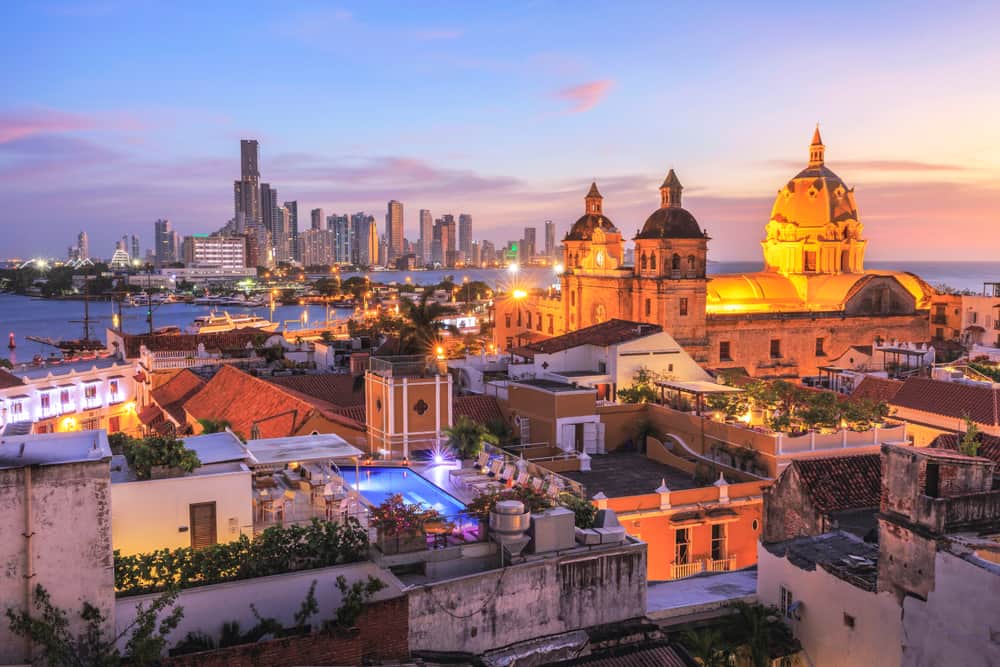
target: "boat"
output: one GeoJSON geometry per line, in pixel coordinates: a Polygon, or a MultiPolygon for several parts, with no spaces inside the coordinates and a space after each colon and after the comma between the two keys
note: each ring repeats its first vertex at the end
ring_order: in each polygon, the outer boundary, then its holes
{"type": "Polygon", "coordinates": [[[274,331],[278,328],[279,324],[253,314],[232,316],[226,310],[220,315],[214,311],[208,315],[196,318],[193,322],[193,328],[196,333],[219,333],[244,329],[254,329],[269,333],[274,331]]]}

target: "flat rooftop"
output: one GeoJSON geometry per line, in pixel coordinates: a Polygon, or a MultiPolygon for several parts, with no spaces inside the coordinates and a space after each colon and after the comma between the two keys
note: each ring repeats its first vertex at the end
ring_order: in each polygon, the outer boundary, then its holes
{"type": "Polygon", "coordinates": [[[9,372],[13,375],[28,380],[42,379],[51,376],[56,377],[73,373],[82,373],[105,370],[119,366],[126,375],[131,366],[129,362],[119,360],[113,356],[103,358],[94,358],[69,361],[63,361],[56,363],[49,362],[36,365],[28,363],[17,366],[9,372]]]}
{"type": "Polygon", "coordinates": [[[206,434],[184,438],[183,442],[185,447],[195,452],[202,464],[207,464],[234,461],[242,461],[249,456],[240,439],[228,430],[218,433],[206,434]]]}
{"type": "Polygon", "coordinates": [[[253,440],[247,442],[245,446],[250,455],[248,462],[250,466],[283,465],[293,462],[322,461],[333,459],[347,459],[365,454],[361,450],[349,444],[340,436],[333,434],[317,434],[313,435],[298,436],[253,440]]]}
{"type": "Polygon", "coordinates": [[[32,465],[51,465],[98,461],[111,458],[112,454],[105,430],[90,430],[48,434],[32,434],[0,437],[0,469],[19,468],[32,465]]]}
{"type": "Polygon", "coordinates": [[[657,462],[640,453],[632,452],[614,452],[602,455],[593,455],[591,462],[591,470],[587,472],[574,471],[560,472],[563,476],[584,484],[588,498],[600,491],[610,498],[654,493],[663,481],[673,491],[700,488],[689,474],[676,468],[657,462]]]}
{"type": "Polygon", "coordinates": [[[829,532],[816,536],[807,536],[763,545],[771,554],[780,558],[787,558],[790,563],[805,571],[814,571],[818,565],[833,575],[861,589],[873,592],[876,590],[878,567],[878,545],[866,542],[855,535],[839,530],[829,532]]]}
{"type": "Polygon", "coordinates": [[[518,384],[537,388],[552,392],[562,392],[586,390],[589,388],[583,388],[570,384],[564,382],[560,382],[555,380],[534,378],[534,379],[511,380],[512,384],[518,384]]]}
{"type": "MultiPolygon", "coordinates": [[[[249,472],[249,468],[239,462],[207,463],[196,468],[192,472],[169,476],[157,479],[173,479],[189,477],[198,477],[219,474],[242,472],[249,472]]],[[[156,480],[139,480],[135,473],[130,467],[123,455],[114,455],[111,460],[110,473],[110,480],[112,484],[142,481],[158,481],[156,480]]]]}

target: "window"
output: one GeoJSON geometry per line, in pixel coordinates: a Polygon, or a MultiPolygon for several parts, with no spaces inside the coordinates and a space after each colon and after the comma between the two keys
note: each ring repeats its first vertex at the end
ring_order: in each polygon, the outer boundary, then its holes
{"type": "Polygon", "coordinates": [[[725,524],[712,524],[711,558],[716,561],[725,559],[726,548],[726,539],[725,524]]]}
{"type": "Polygon", "coordinates": [[[855,626],[855,617],[849,614],[845,613],[843,615],[843,622],[845,626],[853,630],[855,626]]]}
{"type": "Polygon", "coordinates": [[[12,415],[17,416],[23,414],[23,402],[19,401],[12,402],[10,410],[12,415]]]}
{"type": "Polygon", "coordinates": [[[120,416],[114,416],[109,418],[108,429],[109,433],[114,433],[120,431],[120,416]]]}
{"type": "MultiPolygon", "coordinates": [[[[529,312],[527,312],[526,323],[527,328],[531,329],[532,325],[532,314],[529,310],[529,312]]],[[[519,323],[520,325],[520,320],[519,323]]]]}
{"type": "Polygon", "coordinates": [[[655,254],[651,254],[649,260],[649,266],[650,270],[656,270],[656,256],[655,254]]]}
{"type": "Polygon", "coordinates": [[[640,265],[641,270],[646,270],[647,268],[647,257],[645,253],[644,252],[641,256],[640,265]]]}
{"type": "Polygon", "coordinates": [[[571,306],[575,306],[576,299],[575,298],[575,292],[571,291],[570,296],[571,296],[570,300],[571,304],[571,306]]]}
{"type": "Polygon", "coordinates": [[[70,401],[70,393],[69,389],[63,389],[60,393],[60,403],[64,404],[68,404],[70,401]]]}
{"type": "Polygon", "coordinates": [[[972,322],[973,324],[977,323],[978,319],[978,312],[973,311],[972,314],[972,322]]]}
{"type": "Polygon", "coordinates": [[[646,297],[645,302],[645,315],[650,317],[651,313],[651,299],[646,297]]]}
{"type": "Polygon", "coordinates": [[[118,398],[119,388],[119,380],[115,379],[109,381],[109,392],[112,400],[116,400],[118,398]]]}
{"type": "Polygon", "coordinates": [[[780,359],[782,355],[781,352],[781,339],[771,339],[770,344],[770,357],[773,359],[780,359]]]}
{"type": "Polygon", "coordinates": [[[793,610],[792,611],[793,597],[792,592],[783,586],[781,586],[779,590],[779,607],[782,614],[785,618],[791,619],[793,610]]]}
{"type": "Polygon", "coordinates": [[[675,530],[675,554],[674,563],[678,565],[687,564],[690,558],[690,535],[688,527],[675,530]]]}
{"type": "Polygon", "coordinates": [[[680,316],[687,316],[688,312],[688,298],[684,297],[679,299],[679,312],[680,316]]]}
{"type": "Polygon", "coordinates": [[[815,356],[826,356],[824,349],[824,337],[817,337],[815,340],[815,356]]]}
{"type": "Polygon", "coordinates": [[[933,498],[939,495],[940,474],[939,469],[939,464],[935,463],[928,463],[926,467],[925,484],[925,495],[933,498]]]}
{"type": "Polygon", "coordinates": [[[676,253],[672,255],[671,263],[672,261],[671,266],[672,270],[680,270],[681,259],[680,255],[676,253]]]}
{"type": "Polygon", "coordinates": [[[517,326],[519,327],[523,326],[522,321],[522,314],[520,310],[518,310],[517,313],[517,326]]]}
{"type": "Polygon", "coordinates": [[[720,341],[719,346],[719,355],[720,361],[731,361],[732,359],[731,355],[730,342],[728,341],[720,341]]]}
{"type": "Polygon", "coordinates": [[[511,314],[506,312],[505,317],[505,325],[507,328],[511,327],[511,314]]]}
{"type": "Polygon", "coordinates": [[[752,530],[756,532],[759,528],[759,523],[758,519],[754,519],[752,522],[752,530]]]}
{"type": "Polygon", "coordinates": [[[944,337],[944,332],[943,328],[939,327],[938,326],[935,330],[935,338],[941,341],[944,337]]]}
{"type": "Polygon", "coordinates": [[[548,333],[553,335],[554,331],[554,319],[552,315],[548,315],[548,333]]]}
{"type": "Polygon", "coordinates": [[[812,272],[816,271],[816,252],[812,251],[806,251],[804,257],[804,270],[808,272],[812,272]]]}
{"type": "Polygon", "coordinates": [[[694,255],[690,255],[687,257],[688,269],[690,272],[694,272],[696,267],[696,260],[694,255]]]}
{"type": "Polygon", "coordinates": [[[51,403],[50,395],[46,393],[41,395],[40,400],[41,407],[43,411],[47,411],[50,407],[51,403]]]}
{"type": "Polygon", "coordinates": [[[95,399],[97,395],[97,387],[95,384],[91,384],[84,387],[84,397],[89,401],[95,399]]]}
{"type": "Polygon", "coordinates": [[[511,337],[506,337],[506,349],[510,350],[511,349],[513,348],[513,338],[511,337]]]}
{"type": "Polygon", "coordinates": [[[602,360],[597,361],[598,367],[598,372],[601,374],[607,373],[607,365],[606,361],[602,360]]]}
{"type": "Polygon", "coordinates": [[[538,332],[542,331],[543,325],[543,319],[541,314],[540,312],[536,314],[536,326],[538,332]]]}

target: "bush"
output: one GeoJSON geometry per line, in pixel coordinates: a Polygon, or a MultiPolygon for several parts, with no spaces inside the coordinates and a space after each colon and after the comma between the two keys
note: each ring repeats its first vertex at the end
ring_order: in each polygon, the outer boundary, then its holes
{"type": "Polygon", "coordinates": [[[583,529],[593,528],[597,514],[597,508],[593,503],[572,493],[566,492],[559,493],[559,503],[563,506],[573,511],[575,516],[575,527],[583,529]]]}
{"type": "Polygon", "coordinates": [[[160,466],[171,468],[177,468],[189,473],[202,464],[195,453],[185,447],[182,441],[175,438],[156,436],[151,436],[142,439],[128,438],[121,441],[122,452],[126,460],[138,479],[150,479],[152,468],[160,466]]]}
{"type": "Polygon", "coordinates": [[[372,511],[372,518],[379,528],[383,535],[392,537],[411,531],[418,530],[427,522],[440,518],[440,514],[437,510],[427,507],[420,503],[410,504],[406,503],[401,494],[393,494],[372,511]]]}
{"type": "Polygon", "coordinates": [[[487,519],[491,511],[497,502],[504,500],[517,500],[524,503],[525,510],[532,513],[543,511],[552,507],[554,503],[552,499],[530,487],[516,486],[478,495],[467,506],[466,510],[469,515],[482,519],[487,519]]]}
{"type": "Polygon", "coordinates": [[[313,519],[309,525],[276,526],[267,529],[254,540],[242,536],[237,540],[200,549],[187,548],[158,550],[149,553],[125,556],[115,551],[115,588],[120,597],[164,590],[171,587],[187,588],[360,561],[367,557],[368,541],[366,532],[355,519],[350,518],[344,523],[335,523],[313,519]]]}

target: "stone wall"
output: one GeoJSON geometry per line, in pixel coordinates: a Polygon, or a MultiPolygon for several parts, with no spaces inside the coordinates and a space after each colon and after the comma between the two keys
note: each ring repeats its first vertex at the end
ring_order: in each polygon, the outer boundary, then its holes
{"type": "Polygon", "coordinates": [[[781,541],[801,536],[822,534],[825,530],[823,517],[813,505],[802,484],[797,468],[789,467],[775,481],[770,487],[764,489],[764,509],[763,542],[768,543],[781,541]]]}
{"type": "Polygon", "coordinates": [[[646,544],[631,541],[619,547],[608,547],[586,551],[573,550],[564,554],[410,589],[409,635],[411,651],[453,651],[479,653],[527,640],[644,616],[646,600],[646,544]]]}

